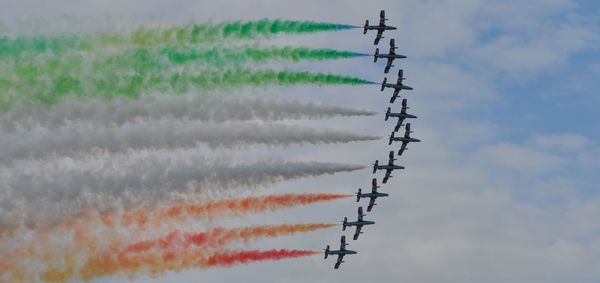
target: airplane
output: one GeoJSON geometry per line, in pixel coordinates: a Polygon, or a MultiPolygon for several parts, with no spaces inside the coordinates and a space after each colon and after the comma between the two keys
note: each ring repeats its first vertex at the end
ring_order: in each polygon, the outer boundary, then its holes
{"type": "Polygon", "coordinates": [[[395,137],[394,134],[396,132],[392,132],[389,139],[389,142],[390,146],[393,141],[401,141],[402,143],[400,150],[398,152],[398,156],[401,156],[403,152],[407,149],[407,146],[409,142],[420,142],[420,140],[415,138],[410,137],[410,133],[412,133],[411,129],[411,125],[412,124],[408,123],[406,124],[406,128],[405,135],[402,137],[395,137]]]}
{"type": "Polygon", "coordinates": [[[399,94],[400,90],[404,89],[405,90],[413,90],[413,88],[409,86],[405,86],[402,82],[402,80],[406,79],[403,77],[403,71],[401,68],[398,73],[398,77],[397,82],[396,84],[388,84],[387,81],[387,77],[385,78],[384,79],[381,85],[381,91],[384,91],[385,88],[393,88],[394,92],[390,100],[390,103],[394,103],[399,94]]]}
{"type": "Polygon", "coordinates": [[[383,58],[387,59],[387,62],[384,71],[387,74],[392,66],[392,64],[395,59],[403,59],[408,57],[404,55],[395,54],[395,49],[398,47],[395,47],[395,39],[390,39],[390,50],[388,54],[380,54],[379,52],[379,48],[376,48],[374,56],[374,62],[377,62],[378,57],[379,58],[383,58]]]}
{"type": "Polygon", "coordinates": [[[356,226],[356,228],[355,232],[353,236],[353,240],[357,240],[360,234],[362,233],[361,230],[364,225],[371,225],[376,223],[372,221],[363,220],[363,216],[364,216],[362,207],[358,207],[358,217],[357,221],[349,222],[347,221],[347,217],[344,217],[344,219],[342,223],[343,231],[345,231],[346,227],[351,226],[356,226]]]}
{"type": "Polygon", "coordinates": [[[341,236],[340,249],[338,250],[330,250],[330,246],[328,244],[324,250],[325,252],[325,257],[323,258],[327,259],[328,255],[337,255],[338,257],[334,267],[337,270],[343,261],[344,263],[343,258],[345,255],[356,254],[358,253],[356,251],[348,250],[346,248],[346,243],[345,236],[341,236]]]}
{"type": "Polygon", "coordinates": [[[382,35],[385,30],[396,30],[396,27],[390,26],[385,25],[385,21],[387,20],[385,17],[385,10],[381,10],[380,13],[380,20],[379,25],[370,26],[368,20],[366,20],[364,27],[364,32],[362,33],[366,34],[368,30],[377,30],[377,34],[375,39],[374,41],[374,45],[378,45],[380,39],[384,38],[382,35]]]}
{"type": "Polygon", "coordinates": [[[417,116],[411,114],[407,114],[405,110],[411,108],[407,106],[407,100],[405,97],[402,101],[402,105],[401,112],[399,113],[392,113],[391,111],[391,107],[388,107],[386,112],[385,115],[385,120],[386,122],[389,118],[390,117],[397,117],[398,121],[394,129],[394,132],[397,132],[403,124],[404,120],[407,118],[417,118],[417,116]]]}
{"type": "Polygon", "coordinates": [[[370,198],[369,204],[367,208],[367,212],[370,212],[375,204],[375,202],[378,197],[385,197],[390,196],[386,193],[381,193],[377,191],[377,188],[379,188],[379,186],[377,186],[377,182],[376,178],[372,178],[372,189],[371,193],[364,193],[364,195],[359,187],[359,189],[357,193],[356,192],[357,202],[361,201],[360,200],[360,198],[370,198]]]}
{"type": "Polygon", "coordinates": [[[388,165],[379,165],[377,159],[376,161],[373,165],[373,174],[375,174],[377,170],[386,170],[386,173],[383,180],[383,183],[386,183],[388,179],[392,177],[391,174],[393,170],[400,169],[405,169],[405,167],[399,165],[395,165],[394,162],[396,159],[393,158],[394,152],[390,150],[389,156],[389,160],[388,165]]]}

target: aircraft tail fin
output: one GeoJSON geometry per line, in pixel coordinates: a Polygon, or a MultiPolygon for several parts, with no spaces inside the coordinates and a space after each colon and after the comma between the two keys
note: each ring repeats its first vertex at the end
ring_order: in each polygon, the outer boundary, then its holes
{"type": "Polygon", "coordinates": [[[388,145],[391,145],[393,140],[395,136],[394,137],[394,132],[392,132],[389,138],[389,141],[388,145]]]}
{"type": "Polygon", "coordinates": [[[374,56],[374,62],[377,62],[379,53],[379,49],[377,48],[376,48],[374,56]]]}
{"type": "Polygon", "coordinates": [[[329,255],[330,247],[331,246],[327,245],[325,251],[324,259],[327,259],[328,255],[329,255]]]}
{"type": "Polygon", "coordinates": [[[358,203],[360,201],[360,197],[362,193],[361,188],[359,188],[357,193],[356,194],[356,199],[358,203]]]}
{"type": "Polygon", "coordinates": [[[343,225],[343,230],[344,232],[347,226],[347,217],[344,217],[344,219],[342,223],[343,225]]]}
{"type": "Polygon", "coordinates": [[[385,78],[384,79],[381,85],[381,91],[384,91],[385,85],[387,82],[387,77],[385,78]]]}
{"type": "Polygon", "coordinates": [[[367,26],[369,25],[369,21],[367,19],[364,26],[364,29],[363,34],[366,34],[367,32],[367,26]]]}
{"type": "Polygon", "coordinates": [[[391,111],[391,107],[388,107],[385,115],[385,120],[386,122],[389,118],[390,113],[391,111]]]}
{"type": "Polygon", "coordinates": [[[373,166],[373,174],[375,174],[377,169],[378,164],[378,160],[376,160],[373,166]]]}

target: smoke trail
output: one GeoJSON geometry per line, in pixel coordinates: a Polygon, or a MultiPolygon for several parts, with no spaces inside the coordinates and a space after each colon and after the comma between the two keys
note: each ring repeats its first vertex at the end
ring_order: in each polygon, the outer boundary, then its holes
{"type": "Polygon", "coordinates": [[[326,60],[350,58],[360,56],[367,56],[367,54],[358,53],[349,51],[343,51],[332,49],[318,49],[299,47],[278,47],[264,48],[241,47],[234,49],[213,48],[209,50],[164,48],[159,53],[168,58],[170,62],[178,64],[192,63],[197,64],[209,64],[216,67],[233,66],[239,67],[246,63],[265,63],[272,60],[282,60],[294,62],[298,62],[302,60],[326,60]]]}
{"type": "Polygon", "coordinates": [[[91,46],[82,43],[80,38],[76,36],[58,36],[54,37],[34,36],[11,38],[4,36],[0,38],[0,61],[9,58],[18,58],[25,54],[48,53],[58,54],[74,48],[89,49],[91,46]]]}
{"type": "Polygon", "coordinates": [[[6,108],[19,100],[42,102],[48,104],[53,104],[66,95],[84,97],[100,97],[108,99],[118,96],[125,96],[136,97],[143,93],[162,92],[187,93],[197,90],[231,89],[245,87],[290,86],[303,84],[320,85],[350,85],[373,84],[373,82],[354,77],[320,73],[264,70],[260,71],[243,69],[229,70],[224,72],[176,73],[165,71],[159,71],[139,74],[109,72],[102,74],[93,74],[86,73],[82,76],[66,74],[57,74],[53,77],[46,80],[35,79],[35,69],[29,69],[25,71],[25,78],[20,77],[16,82],[5,78],[0,83],[0,105],[6,108]]]}
{"type": "Polygon", "coordinates": [[[127,229],[135,229],[135,231],[142,231],[148,229],[159,229],[167,224],[178,223],[183,223],[188,220],[195,221],[199,219],[211,219],[221,216],[244,216],[252,214],[277,211],[282,209],[351,197],[353,195],[335,194],[279,194],[281,195],[253,196],[244,198],[217,200],[203,203],[183,202],[149,208],[140,208],[132,210],[118,211],[104,214],[100,214],[95,210],[84,211],[75,218],[66,220],[57,228],[61,230],[81,230],[91,226],[104,227],[109,230],[114,228],[127,229]]]}
{"type": "MultiPolygon", "coordinates": [[[[231,229],[216,228],[207,232],[195,233],[174,232],[160,239],[143,241],[128,244],[117,244],[122,237],[133,237],[138,238],[146,232],[160,231],[164,228],[171,229],[174,223],[183,223],[184,218],[191,218],[190,223],[195,222],[200,218],[210,218],[221,215],[239,216],[268,211],[272,212],[280,209],[349,197],[352,195],[326,194],[285,194],[214,201],[202,204],[184,203],[176,204],[164,207],[145,208],[122,212],[99,215],[96,210],[90,210],[77,217],[65,220],[61,225],[50,229],[40,228],[33,230],[26,241],[20,244],[21,247],[11,251],[3,251],[4,255],[15,263],[24,256],[30,258],[50,257],[56,250],[60,250],[61,255],[67,253],[67,249],[72,249],[81,253],[86,250],[97,249],[107,245],[103,240],[110,239],[108,246],[110,254],[140,252],[149,250],[159,246],[166,249],[196,247],[213,248],[235,240],[247,242],[258,237],[282,235],[301,232],[307,232],[330,227],[330,224],[307,224],[259,226],[231,229]],[[59,247],[67,243],[67,247],[46,250],[53,244],[48,240],[49,235],[59,240],[59,247]],[[77,238],[74,242],[64,243],[64,239],[77,238]],[[209,237],[212,241],[203,241],[209,237]]],[[[0,270],[15,270],[12,264],[4,263],[0,261],[0,270]]],[[[2,244],[8,243],[4,238],[2,244]]]]}
{"type": "Polygon", "coordinates": [[[184,200],[189,195],[226,194],[228,190],[241,187],[251,189],[287,180],[362,169],[363,166],[330,163],[304,162],[262,161],[251,163],[241,163],[234,160],[208,160],[195,150],[170,150],[168,151],[140,151],[127,154],[110,154],[95,156],[89,160],[64,158],[47,160],[43,162],[37,161],[18,162],[0,171],[0,187],[7,188],[0,192],[0,205],[2,209],[0,216],[0,226],[10,226],[15,225],[14,221],[24,221],[33,227],[39,223],[52,223],[67,216],[80,213],[83,207],[90,206],[102,211],[108,211],[119,207],[128,208],[154,204],[159,200],[184,200]],[[23,218],[14,216],[24,214],[23,218]]]}
{"type": "Polygon", "coordinates": [[[190,247],[210,249],[219,248],[233,241],[240,241],[247,242],[254,239],[265,237],[275,237],[313,231],[336,226],[336,224],[325,224],[318,223],[314,224],[295,224],[267,225],[248,227],[230,229],[220,228],[215,228],[206,232],[188,233],[184,233],[180,231],[174,231],[165,236],[158,239],[141,241],[128,245],[121,249],[108,251],[109,254],[117,254],[119,253],[126,254],[146,252],[156,249],[165,250],[182,250],[189,249],[190,247]]]}
{"type": "Polygon", "coordinates": [[[240,147],[261,144],[277,146],[285,146],[304,143],[316,144],[321,143],[345,143],[380,139],[377,137],[357,134],[329,129],[318,129],[300,126],[270,123],[266,124],[250,123],[211,123],[165,120],[150,120],[124,124],[118,127],[111,127],[101,126],[94,123],[76,124],[53,129],[37,127],[21,133],[6,133],[0,130],[0,135],[4,137],[0,141],[0,163],[9,161],[13,159],[38,158],[54,154],[64,154],[87,151],[95,149],[102,149],[113,152],[147,148],[169,148],[194,147],[200,145],[206,145],[212,148],[219,147],[240,147]]]}
{"type": "Polygon", "coordinates": [[[230,229],[216,228],[207,232],[197,233],[185,233],[177,231],[159,239],[139,242],[124,246],[112,239],[104,238],[100,241],[108,242],[106,247],[98,246],[98,242],[92,241],[83,246],[69,246],[68,257],[80,257],[85,259],[82,265],[74,261],[64,260],[64,264],[52,264],[60,261],[61,256],[57,255],[45,256],[53,259],[48,270],[43,276],[48,279],[55,278],[69,279],[69,277],[76,277],[79,269],[85,281],[96,277],[109,275],[121,272],[127,272],[131,275],[146,268],[158,270],[179,262],[183,263],[182,268],[191,268],[187,264],[199,259],[206,260],[206,265],[201,267],[205,268],[215,266],[210,260],[223,252],[223,248],[230,243],[236,241],[246,242],[250,240],[266,237],[270,238],[314,231],[335,226],[330,224],[294,224],[292,225],[270,225],[230,229]],[[182,253],[186,256],[178,259],[176,255],[182,253]],[[155,262],[159,258],[163,258],[162,262],[155,262]],[[189,257],[193,255],[196,259],[189,257]]]}
{"type": "Polygon", "coordinates": [[[319,252],[307,250],[292,250],[281,249],[261,251],[256,250],[240,251],[223,251],[212,253],[207,253],[201,250],[200,251],[192,250],[145,255],[123,258],[108,257],[98,258],[92,258],[80,269],[81,279],[85,281],[100,277],[122,272],[132,276],[139,273],[144,270],[148,270],[151,275],[155,275],[163,273],[167,271],[179,271],[194,268],[228,267],[238,264],[250,264],[248,263],[270,260],[278,260],[302,257],[318,254],[319,252]]]}
{"type": "MultiPolygon", "coordinates": [[[[249,213],[259,213],[268,211],[270,212],[284,208],[288,208],[300,205],[306,205],[319,202],[337,200],[343,198],[351,197],[353,195],[333,194],[284,194],[282,195],[274,195],[250,197],[239,199],[219,200],[202,204],[192,204],[186,203],[173,205],[158,213],[157,217],[170,219],[177,218],[184,216],[196,218],[201,217],[206,217],[210,218],[221,215],[234,216],[245,215],[249,213]]],[[[134,225],[141,228],[144,224],[138,220],[143,218],[138,215],[144,211],[136,211],[132,213],[123,214],[123,223],[125,226],[134,225]]]]}
{"type": "Polygon", "coordinates": [[[119,97],[112,100],[95,99],[81,100],[68,99],[62,100],[50,108],[40,104],[16,107],[7,112],[0,115],[0,128],[7,130],[13,130],[17,128],[30,128],[36,126],[52,128],[72,123],[92,121],[103,126],[124,124],[129,121],[134,121],[140,119],[156,119],[163,118],[172,119],[195,120],[210,122],[261,120],[273,121],[288,119],[308,119],[325,118],[337,116],[373,116],[376,112],[366,110],[295,101],[285,101],[280,99],[270,100],[258,97],[242,97],[199,95],[145,95],[134,99],[125,97],[119,97]]]}
{"type": "Polygon", "coordinates": [[[236,264],[245,264],[258,261],[273,260],[302,257],[318,254],[321,252],[306,250],[292,250],[278,249],[280,250],[256,251],[248,251],[226,252],[217,253],[210,256],[203,265],[207,267],[223,266],[227,267],[236,264]]]}
{"type": "Polygon", "coordinates": [[[246,47],[242,46],[233,49],[220,47],[208,49],[194,48],[178,48],[172,47],[156,49],[152,48],[139,48],[107,53],[74,53],[70,53],[59,56],[33,56],[9,61],[10,63],[0,64],[0,74],[4,77],[20,72],[26,69],[35,69],[33,74],[37,77],[50,76],[55,73],[73,74],[83,70],[89,72],[94,71],[98,73],[113,71],[123,72],[128,70],[139,72],[164,69],[179,66],[185,66],[195,69],[199,67],[211,68],[240,67],[251,64],[262,64],[272,61],[278,61],[297,62],[303,60],[325,60],[349,58],[367,55],[360,53],[330,49],[319,49],[299,47],[274,47],[268,48],[246,47]]]}
{"type": "Polygon", "coordinates": [[[19,57],[27,54],[38,53],[62,53],[71,49],[88,50],[110,46],[122,47],[135,46],[183,45],[207,43],[228,39],[252,39],[269,37],[279,34],[298,34],[331,31],[336,31],[354,28],[353,26],[329,23],[323,23],[308,21],[295,21],[263,19],[256,21],[192,24],[184,26],[173,26],[165,28],[140,28],[128,34],[123,34],[100,32],[56,36],[50,37],[38,36],[9,38],[5,36],[0,38],[0,60],[9,57],[19,57]]]}

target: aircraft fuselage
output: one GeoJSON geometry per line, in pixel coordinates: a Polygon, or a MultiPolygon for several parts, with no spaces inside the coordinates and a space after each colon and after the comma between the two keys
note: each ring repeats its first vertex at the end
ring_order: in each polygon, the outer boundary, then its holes
{"type": "Polygon", "coordinates": [[[379,58],[386,58],[403,59],[407,58],[407,56],[396,54],[379,54],[375,56],[379,58]]]}
{"type": "Polygon", "coordinates": [[[374,26],[364,26],[365,29],[370,30],[395,30],[398,28],[391,26],[383,26],[378,25],[374,26]]]}
{"type": "Polygon", "coordinates": [[[362,220],[364,221],[359,221],[347,222],[346,221],[345,226],[356,226],[371,225],[376,223],[373,221],[368,221],[362,220]]]}
{"type": "Polygon", "coordinates": [[[360,194],[359,197],[365,198],[369,198],[373,197],[377,198],[378,197],[386,197],[390,195],[386,193],[381,193],[377,192],[379,193],[368,193],[360,194]]]}
{"type": "Polygon", "coordinates": [[[405,167],[398,165],[379,165],[374,168],[377,170],[396,170],[405,169],[405,167]]]}
{"type": "Polygon", "coordinates": [[[408,90],[413,90],[413,88],[409,86],[406,86],[402,84],[390,84],[386,83],[381,85],[384,87],[391,88],[393,88],[395,90],[403,90],[401,89],[408,90]]]}
{"type": "Polygon", "coordinates": [[[331,250],[326,253],[329,255],[344,255],[353,254],[357,254],[357,252],[356,251],[348,250],[331,250]]]}
{"type": "Polygon", "coordinates": [[[390,113],[392,112],[388,113],[388,117],[392,117],[403,118],[417,118],[417,116],[411,114],[401,113],[390,113]]]}
{"type": "Polygon", "coordinates": [[[395,137],[391,138],[392,141],[407,142],[420,142],[420,140],[415,138],[409,137],[395,137]]]}

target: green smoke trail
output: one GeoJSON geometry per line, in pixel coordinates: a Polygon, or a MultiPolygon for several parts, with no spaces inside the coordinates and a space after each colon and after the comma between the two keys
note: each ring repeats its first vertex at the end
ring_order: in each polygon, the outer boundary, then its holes
{"type": "Polygon", "coordinates": [[[12,38],[0,37],[0,59],[11,57],[18,57],[32,53],[60,53],[70,49],[88,50],[94,48],[100,48],[110,46],[126,47],[133,46],[185,45],[207,43],[229,39],[252,39],[270,37],[279,34],[299,34],[330,31],[336,31],[354,28],[354,26],[329,23],[324,23],[308,21],[296,21],[263,19],[256,21],[242,21],[218,23],[191,24],[183,26],[176,26],[165,28],[140,28],[132,32],[123,34],[103,32],[85,33],[65,36],[45,37],[41,36],[12,38]]]}
{"type": "Polygon", "coordinates": [[[168,58],[170,62],[181,64],[192,62],[192,63],[209,64],[219,67],[230,65],[235,65],[239,66],[245,63],[265,63],[271,60],[278,60],[296,62],[303,60],[324,60],[350,58],[360,56],[366,56],[364,54],[348,51],[342,51],[331,49],[319,49],[287,47],[279,48],[263,48],[241,47],[243,48],[229,49],[215,48],[208,50],[165,48],[159,52],[168,58]]]}
{"type": "Polygon", "coordinates": [[[9,108],[13,103],[21,101],[36,101],[51,104],[66,96],[85,97],[100,97],[108,99],[117,96],[138,96],[144,93],[162,92],[167,93],[186,93],[197,90],[231,89],[245,87],[289,86],[302,84],[321,85],[357,85],[374,83],[360,78],[330,74],[305,72],[275,71],[270,70],[256,71],[244,69],[236,69],[223,72],[210,71],[194,74],[189,72],[149,71],[142,74],[126,72],[122,73],[112,72],[79,75],[75,74],[57,73],[52,76],[41,79],[36,79],[29,77],[16,82],[0,77],[0,100],[4,108],[9,108]]]}
{"type": "Polygon", "coordinates": [[[278,61],[297,62],[303,60],[320,60],[349,58],[366,55],[359,53],[329,49],[319,49],[286,47],[280,48],[265,48],[243,47],[230,49],[226,48],[199,49],[193,48],[177,48],[170,47],[157,49],[138,48],[108,55],[70,53],[62,56],[32,56],[28,58],[21,58],[0,63],[0,76],[5,77],[17,73],[23,73],[18,70],[29,69],[28,76],[33,79],[32,75],[39,77],[56,73],[70,73],[83,72],[87,68],[97,72],[132,70],[138,72],[170,68],[176,65],[187,65],[191,68],[204,66],[213,68],[242,67],[249,64],[262,64],[272,61],[278,61]]]}

